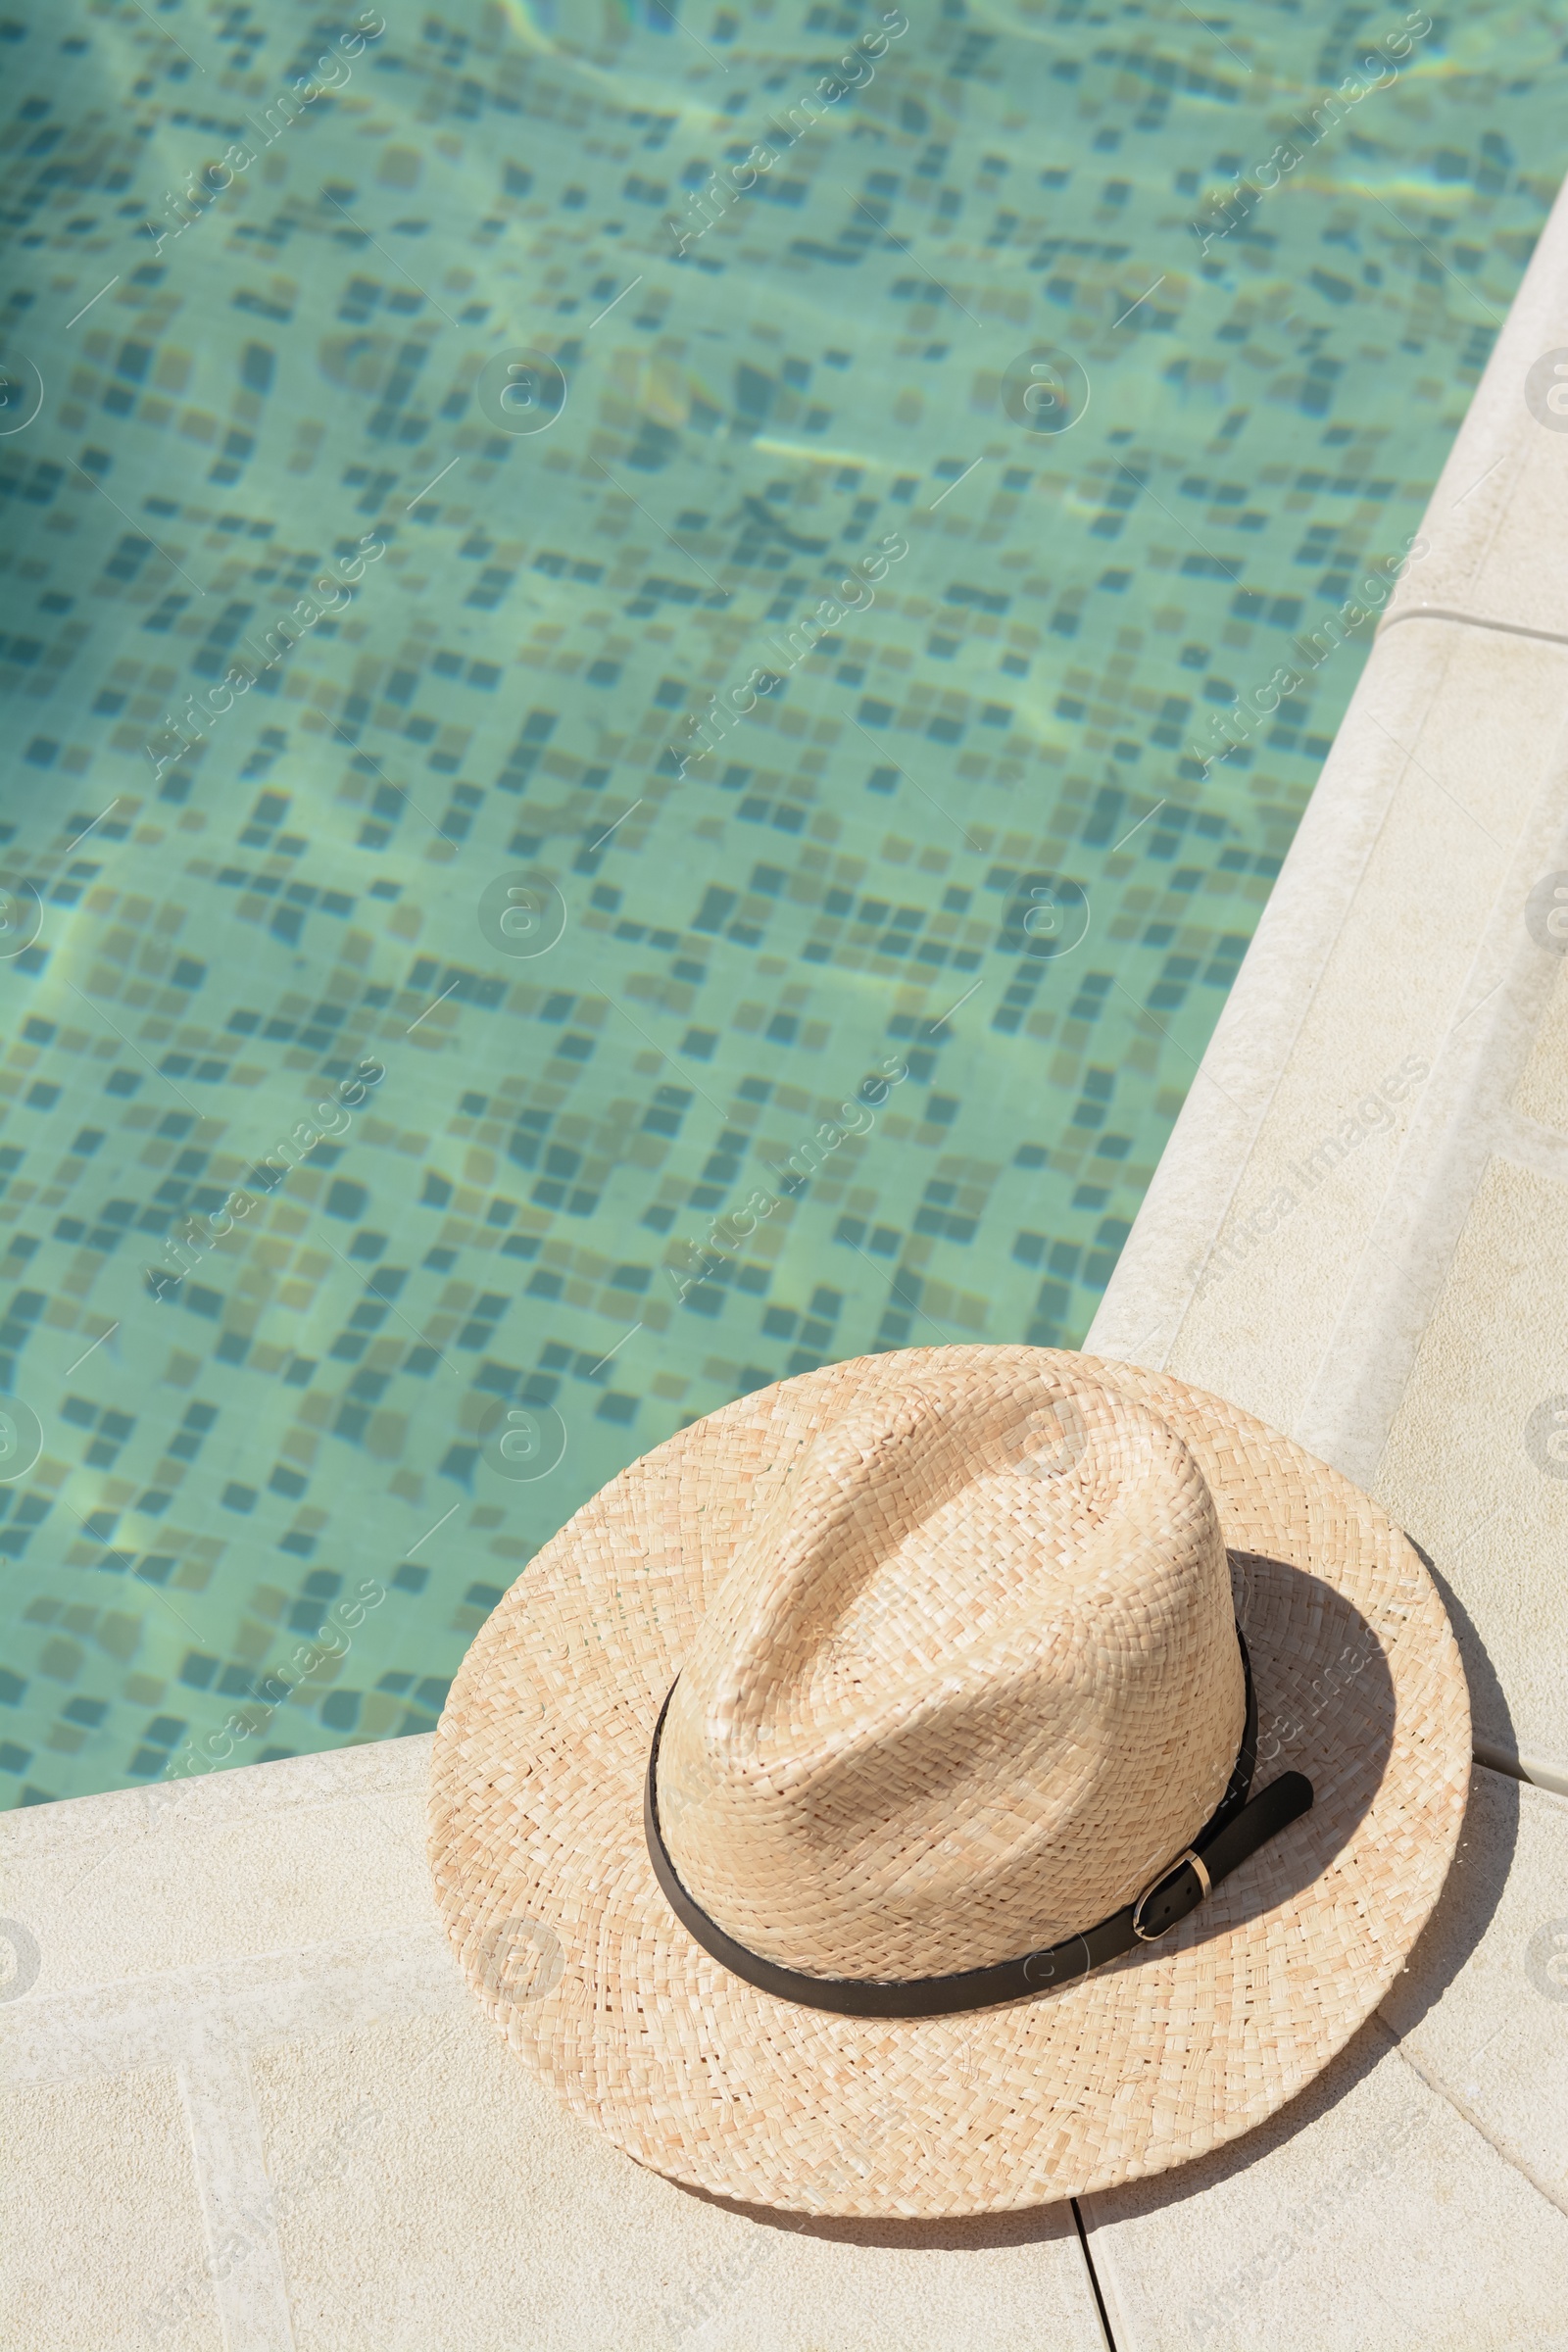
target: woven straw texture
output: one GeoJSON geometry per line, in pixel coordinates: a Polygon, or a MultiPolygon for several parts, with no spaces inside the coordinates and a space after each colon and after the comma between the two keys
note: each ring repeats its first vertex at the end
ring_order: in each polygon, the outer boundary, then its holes
{"type": "Polygon", "coordinates": [[[1245,1691],[1224,1545],[1208,1492],[1187,1448],[1165,1425],[1110,1392],[1081,1388],[1054,1411],[979,1361],[852,1416],[818,1440],[774,1506],[750,1526],[682,1670],[661,1744],[661,1825],[682,1882],[710,1916],[750,1950],[807,1973],[887,1979],[935,1975],[1012,1958],[1090,1927],[1130,1901],[1201,1827],[1226,1789],[1244,1726],[1245,1691]]]}
{"type": "Polygon", "coordinates": [[[1362,1494],[1250,1415],[1167,1377],[1054,1350],[970,1347],[905,1351],[827,1368],[752,1395],[679,1434],[612,1482],[545,1547],[484,1627],[455,1683],[437,1738],[429,1827],[438,1903],[467,1978],[512,2047],[573,2109],[644,2164],[713,2194],[815,2215],[944,2218],[1040,2205],[1179,2165],[1261,2123],[1320,2071],[1377,2004],[1433,1907],[1457,1841],[1470,1767],[1466,1685],[1442,1603],[1415,1551],[1362,1494]],[[817,1974],[918,1975],[1012,1956],[1115,1910],[1207,1817],[1233,1761],[1242,1715],[1231,1614],[1246,1632],[1259,1702],[1259,1787],[1291,1767],[1312,1779],[1317,1802],[1158,1945],[1031,2000],[954,2019],[869,2022],[806,2010],[744,1985],[689,1939],[658,1890],[642,1838],[642,1788],[654,1721],[678,1671],[659,1781],[670,1850],[697,1899],[753,1949],[817,1974]]]}

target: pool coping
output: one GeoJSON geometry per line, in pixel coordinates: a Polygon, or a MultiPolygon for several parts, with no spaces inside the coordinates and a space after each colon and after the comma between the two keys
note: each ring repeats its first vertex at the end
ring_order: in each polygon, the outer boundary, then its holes
{"type": "MultiPolygon", "coordinates": [[[[1499,1161],[1568,1184],[1568,1134],[1520,1108],[1519,1091],[1551,1012],[1554,963],[1526,933],[1530,886],[1568,858],[1568,530],[1523,544],[1521,514],[1568,515],[1568,441],[1539,427],[1518,387],[1543,343],[1568,333],[1568,192],[1560,194],[1422,525],[1431,551],[1400,577],[1332,752],[1090,1332],[1086,1350],[1173,1372],[1258,1410],[1395,1507],[1385,1462],[1406,1392],[1488,1168],[1499,1161]],[[1403,1053],[1432,1065],[1382,1138],[1339,1181],[1338,1212],[1307,1240],[1289,1190],[1301,1163],[1300,1135],[1329,1137],[1403,1053]],[[1412,792],[1463,802],[1504,737],[1509,764],[1457,854],[1420,850],[1424,928],[1398,897],[1387,848],[1412,792]],[[1444,694],[1478,715],[1478,744],[1463,777],[1447,776],[1417,730],[1444,694]],[[1344,967],[1357,962],[1368,983],[1391,979],[1381,935],[1399,925],[1398,1006],[1385,1018],[1344,985],[1344,967]],[[1289,1332],[1315,1315],[1315,1357],[1302,1376],[1278,1378],[1261,1326],[1289,1332]],[[1263,1179],[1295,1241],[1264,1248],[1263,1179]],[[1231,1316],[1204,1309],[1246,1264],[1245,1302],[1232,1282],[1231,1316]],[[1491,859],[1495,888],[1477,890],[1474,858],[1491,859]],[[1343,1371],[1348,1354],[1382,1370],[1343,1371]]],[[[1522,1736],[1505,1737],[1483,1705],[1476,1753],[1491,1766],[1568,1792],[1568,1740],[1526,1707],[1522,1736]]],[[[1415,1532],[1452,1582],[1465,1529],[1429,1522],[1415,1532]]],[[[1534,1395],[1487,1406],[1498,1425],[1527,1422],[1534,1395]]],[[[1507,1701],[1519,1663],[1503,1649],[1490,1663],[1507,1701]]]]}

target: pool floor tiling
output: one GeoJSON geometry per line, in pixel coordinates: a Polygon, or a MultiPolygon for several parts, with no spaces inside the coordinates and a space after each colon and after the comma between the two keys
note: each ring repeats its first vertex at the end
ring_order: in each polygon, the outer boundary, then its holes
{"type": "Polygon", "coordinates": [[[691,1418],[780,1376],[870,1349],[976,1339],[1077,1344],[1095,1310],[1357,676],[1369,638],[1563,170],[1566,75],[1550,13],[1124,8],[458,7],[438,15],[91,4],[8,26],[0,666],[8,702],[0,947],[0,1791],[25,1803],[430,1728],[466,1643],[540,1544],[610,1475],[691,1418]]]}

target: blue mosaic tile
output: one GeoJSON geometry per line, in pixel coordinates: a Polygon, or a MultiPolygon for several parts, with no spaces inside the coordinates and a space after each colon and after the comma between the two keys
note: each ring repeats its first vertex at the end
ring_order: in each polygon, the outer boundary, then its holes
{"type": "Polygon", "coordinates": [[[1236,5],[1216,18],[1118,5],[476,6],[420,13],[88,6],[5,26],[11,267],[0,352],[0,684],[10,703],[0,864],[0,1561],[8,1622],[0,1696],[0,1802],[29,1802],[429,1728],[468,1640],[543,1540],[624,1462],[728,1397],[836,1357],[921,1342],[1082,1338],[1235,974],[1564,165],[1561,37],[1543,17],[1236,5]]]}

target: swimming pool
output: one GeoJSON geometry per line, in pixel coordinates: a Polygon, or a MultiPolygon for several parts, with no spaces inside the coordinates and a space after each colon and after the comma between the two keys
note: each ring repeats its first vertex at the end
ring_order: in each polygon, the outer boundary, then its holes
{"type": "Polygon", "coordinates": [[[1400,562],[1564,166],[1562,30],[1548,12],[1190,9],[482,6],[418,17],[103,5],[8,32],[12,253],[0,417],[6,693],[0,1549],[6,1584],[0,1791],[24,1803],[428,1728],[466,1642],[543,1539],[627,1459],[742,1391],[840,1355],[944,1340],[1082,1339],[1348,697],[1392,568],[1400,562]]]}

